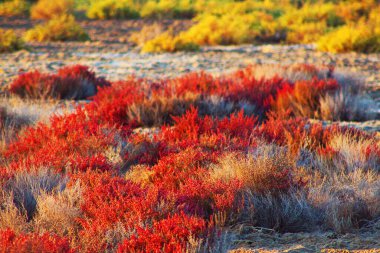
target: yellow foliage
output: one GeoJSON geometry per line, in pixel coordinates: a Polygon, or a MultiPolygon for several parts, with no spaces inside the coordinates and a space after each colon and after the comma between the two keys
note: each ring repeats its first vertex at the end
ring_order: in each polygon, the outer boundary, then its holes
{"type": "Polygon", "coordinates": [[[101,1],[93,1],[90,6],[90,7],[87,11],[87,17],[93,19],[134,19],[139,17],[139,14],[132,0],[103,0],[101,1]]]}
{"type": "Polygon", "coordinates": [[[179,36],[176,37],[172,35],[173,34],[169,31],[161,34],[160,35],[144,44],[143,49],[142,47],[142,52],[147,53],[165,52],[188,51],[195,51],[199,49],[199,46],[193,43],[189,42],[187,42],[179,36]]]}
{"type": "Polygon", "coordinates": [[[40,42],[45,41],[81,41],[88,40],[89,38],[82,28],[75,20],[73,16],[69,15],[61,15],[63,16],[56,17],[50,20],[46,23],[41,25],[37,25],[37,26],[31,29],[26,32],[24,37],[26,41],[36,41],[40,42]]]}
{"type": "Polygon", "coordinates": [[[11,0],[13,1],[9,1],[1,3],[0,4],[0,16],[15,16],[22,15],[28,12],[29,6],[28,2],[25,0],[11,0]]]}
{"type": "Polygon", "coordinates": [[[6,30],[0,29],[0,53],[9,52],[10,52],[22,49],[24,46],[24,44],[22,40],[18,37],[17,36],[13,30],[6,30]]]}
{"type": "Polygon", "coordinates": [[[74,0],[39,0],[31,9],[31,18],[34,19],[51,19],[65,14],[69,14],[73,12],[74,8],[74,0]]]}
{"type": "Polygon", "coordinates": [[[195,10],[189,0],[181,0],[177,1],[169,0],[162,0],[157,2],[153,1],[149,1],[144,4],[142,8],[140,13],[142,17],[147,18],[153,18],[160,19],[167,18],[165,19],[172,18],[192,18],[195,14],[195,10]]]}
{"type": "Polygon", "coordinates": [[[336,53],[346,52],[351,51],[355,51],[367,53],[371,53],[380,52],[380,34],[377,26],[371,27],[371,23],[361,23],[357,25],[350,24],[339,28],[327,34],[320,39],[317,44],[318,49],[322,51],[326,51],[336,53]]]}

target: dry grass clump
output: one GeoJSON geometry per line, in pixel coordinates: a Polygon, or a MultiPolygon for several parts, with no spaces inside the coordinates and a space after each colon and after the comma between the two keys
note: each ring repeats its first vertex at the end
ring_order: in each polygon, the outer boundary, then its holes
{"type": "Polygon", "coordinates": [[[159,95],[155,95],[133,104],[128,107],[127,112],[128,120],[133,124],[144,127],[159,126],[166,124],[173,124],[173,116],[181,116],[192,106],[198,107],[198,114],[202,116],[211,115],[215,117],[222,118],[234,112],[237,112],[243,109],[246,115],[253,115],[255,111],[255,106],[245,102],[237,103],[231,102],[226,100],[221,97],[213,95],[211,96],[200,96],[192,93],[188,93],[181,97],[167,97],[159,95]]]}
{"type": "Polygon", "coordinates": [[[46,42],[55,41],[84,41],[89,40],[89,36],[87,34],[80,25],[76,22],[74,17],[71,15],[63,15],[59,16],[56,16],[48,21],[47,23],[41,25],[37,25],[37,26],[27,31],[24,36],[25,40],[30,42],[35,41],[39,42],[48,41],[46,42]]]}
{"type": "Polygon", "coordinates": [[[38,196],[45,192],[51,192],[57,189],[64,189],[64,179],[59,175],[52,173],[48,169],[44,169],[40,168],[33,172],[21,172],[17,173],[14,177],[7,182],[4,187],[5,191],[13,195],[13,201],[18,209],[22,212],[27,216],[28,220],[32,219],[36,211],[37,205],[37,200],[38,196]]]}
{"type": "Polygon", "coordinates": [[[75,3],[74,0],[53,0],[55,1],[47,0],[38,0],[36,4],[32,6],[31,11],[31,18],[34,19],[49,19],[56,18],[63,15],[70,14],[74,11],[74,7],[75,3]]]}
{"type": "Polygon", "coordinates": [[[282,191],[286,191],[290,186],[291,177],[286,176],[294,166],[294,160],[286,150],[275,145],[261,145],[254,152],[246,156],[242,156],[238,154],[230,154],[221,158],[219,162],[212,170],[210,178],[215,180],[220,179],[228,181],[234,179],[239,179],[245,187],[255,194],[277,193],[282,191]]]}
{"type": "Polygon", "coordinates": [[[13,30],[9,30],[0,29],[0,53],[11,52],[23,49],[24,47],[24,43],[21,38],[18,37],[13,30]]]}
{"type": "Polygon", "coordinates": [[[158,36],[164,32],[164,26],[156,22],[150,25],[144,25],[140,31],[134,32],[130,35],[129,41],[141,47],[147,42],[153,39],[158,36]]]}
{"type": "Polygon", "coordinates": [[[318,229],[318,225],[322,221],[320,211],[316,207],[312,205],[303,192],[292,192],[289,194],[282,194],[278,196],[274,196],[269,194],[263,195],[252,195],[249,200],[252,202],[253,208],[250,213],[250,217],[249,221],[256,225],[256,226],[273,229],[280,232],[293,232],[291,233],[306,231],[312,231],[318,229]]]}
{"type": "Polygon", "coordinates": [[[161,125],[172,122],[172,116],[178,116],[184,114],[191,104],[193,104],[196,98],[195,96],[191,96],[183,98],[184,99],[174,97],[170,98],[158,96],[154,96],[145,100],[140,103],[136,103],[129,106],[127,114],[130,120],[141,126],[156,126],[161,125]]]}
{"type": "Polygon", "coordinates": [[[339,233],[345,233],[361,227],[367,224],[370,220],[378,218],[380,214],[380,208],[379,204],[380,196],[380,191],[379,176],[377,172],[358,169],[350,173],[340,172],[332,172],[328,175],[322,176],[315,175],[316,178],[309,190],[309,194],[308,198],[311,203],[320,207],[323,212],[324,226],[339,233]]]}
{"type": "Polygon", "coordinates": [[[44,192],[38,196],[36,200],[37,202],[36,211],[33,220],[34,229],[42,233],[47,232],[54,233],[60,236],[68,236],[73,237],[77,234],[79,229],[76,220],[81,217],[82,212],[80,208],[82,201],[81,196],[82,192],[79,183],[67,188],[62,191],[59,191],[55,194],[44,192]]]}
{"type": "Polygon", "coordinates": [[[17,208],[13,200],[13,198],[12,194],[8,194],[3,189],[0,194],[1,194],[0,198],[1,202],[0,207],[0,229],[4,229],[9,228],[18,233],[22,232],[26,232],[29,228],[29,226],[27,222],[27,216],[21,210],[17,208]]]}

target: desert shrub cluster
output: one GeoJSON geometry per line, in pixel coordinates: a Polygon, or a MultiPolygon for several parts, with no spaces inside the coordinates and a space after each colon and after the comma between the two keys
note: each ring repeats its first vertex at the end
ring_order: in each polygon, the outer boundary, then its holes
{"type": "MultiPolygon", "coordinates": [[[[234,233],[236,225],[265,227],[280,232],[333,231],[337,233],[352,232],[370,224],[380,217],[380,158],[380,140],[375,135],[356,129],[310,122],[309,118],[342,117],[355,108],[348,103],[338,106],[328,114],[321,109],[327,96],[361,97],[360,82],[331,68],[306,65],[274,67],[277,71],[263,76],[260,67],[252,66],[227,75],[215,76],[202,72],[189,74],[175,78],[153,81],[131,77],[123,81],[111,83],[96,78],[87,68],[80,66],[66,67],[51,75],[35,72],[22,74],[10,87],[10,91],[21,96],[40,98],[41,87],[52,87],[51,91],[63,91],[68,93],[52,93],[55,97],[71,99],[79,97],[63,94],[81,94],[83,90],[96,88],[90,102],[78,107],[71,113],[53,115],[49,121],[28,127],[1,150],[0,182],[1,186],[0,233],[1,247],[20,252],[153,252],[219,251],[226,231],[234,233]],[[53,87],[47,80],[61,80],[53,87]],[[61,83],[74,85],[61,87],[61,83]]],[[[231,240],[223,249],[234,248],[231,240]]]]}
{"type": "MultiPolygon", "coordinates": [[[[195,23],[191,28],[172,37],[161,38],[159,41],[161,45],[169,44],[176,40],[180,40],[186,43],[193,43],[200,46],[205,45],[222,45],[252,43],[317,43],[320,50],[325,51],[338,52],[355,51],[367,53],[378,52],[379,45],[378,18],[379,4],[375,1],[326,2],[309,2],[302,4],[287,3],[283,1],[260,1],[222,2],[206,2],[201,5],[193,4],[197,14],[194,18],[195,23]]],[[[165,47],[161,46],[161,50],[166,51],[165,47]]],[[[152,52],[157,51],[153,47],[152,52]]]]}
{"type": "Polygon", "coordinates": [[[265,43],[316,44],[319,51],[340,52],[354,51],[368,53],[378,53],[380,46],[379,15],[380,6],[377,0],[358,1],[281,1],[277,0],[263,1],[246,0],[242,1],[225,0],[221,1],[203,0],[159,0],[155,1],[145,0],[89,0],[85,1],[65,0],[50,1],[46,0],[31,1],[23,0],[8,0],[0,4],[0,16],[7,16],[21,15],[30,12],[31,19],[46,19],[51,21],[42,26],[38,26],[26,34],[27,40],[47,41],[64,40],[83,40],[87,38],[74,20],[74,16],[83,17],[84,13],[88,19],[154,19],[158,20],[173,19],[193,19],[193,25],[188,29],[175,34],[171,30],[163,31],[144,43],[142,47],[142,52],[159,52],[192,51],[203,45],[225,45],[251,43],[265,43]]]}
{"type": "Polygon", "coordinates": [[[77,100],[81,99],[85,99],[96,94],[98,88],[110,85],[110,83],[103,78],[96,77],[94,72],[90,71],[88,67],[80,65],[59,68],[56,74],[52,74],[42,73],[36,70],[36,71],[27,72],[20,75],[9,85],[9,92],[22,98],[41,99],[49,99],[53,98],[64,99],[73,99],[77,100]]]}
{"type": "Polygon", "coordinates": [[[17,16],[24,15],[28,13],[30,7],[30,3],[28,1],[24,0],[13,0],[9,1],[4,1],[0,2],[0,16],[4,16],[6,17],[13,16],[17,16]]]}
{"type": "Polygon", "coordinates": [[[43,0],[39,0],[31,8],[30,14],[32,19],[50,19],[67,14],[73,13],[74,9],[74,0],[61,0],[53,1],[43,0]]]}
{"type": "Polygon", "coordinates": [[[54,41],[84,41],[89,40],[89,36],[83,29],[75,20],[73,16],[64,14],[66,15],[58,16],[51,19],[45,23],[40,25],[37,25],[33,28],[29,30],[25,33],[24,37],[26,41],[35,41],[40,42],[45,41],[49,42],[54,41]]]}
{"type": "Polygon", "coordinates": [[[13,30],[9,30],[0,29],[0,53],[17,51],[23,48],[24,48],[24,43],[22,39],[18,36],[16,34],[13,30]]]}

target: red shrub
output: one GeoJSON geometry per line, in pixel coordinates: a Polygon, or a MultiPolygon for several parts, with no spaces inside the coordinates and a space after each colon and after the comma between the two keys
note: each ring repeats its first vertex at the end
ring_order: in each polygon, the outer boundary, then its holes
{"type": "Polygon", "coordinates": [[[205,220],[195,217],[188,216],[182,213],[180,213],[159,221],[154,221],[151,228],[137,228],[136,233],[122,243],[117,250],[118,253],[127,252],[182,252],[186,251],[187,241],[191,235],[194,240],[205,234],[207,228],[205,220]]]}
{"type": "Polygon", "coordinates": [[[84,110],[78,109],[76,113],[63,116],[55,116],[51,118],[50,125],[40,124],[33,128],[27,128],[21,139],[11,144],[4,155],[11,162],[10,167],[16,169],[46,167],[53,167],[56,171],[63,172],[68,166],[73,170],[80,170],[87,166],[96,166],[96,169],[110,169],[110,166],[101,155],[105,148],[116,145],[118,134],[118,130],[113,128],[108,125],[100,125],[93,121],[89,121],[84,110]]]}
{"type": "Polygon", "coordinates": [[[292,86],[287,85],[282,88],[278,92],[277,96],[270,99],[270,102],[272,106],[272,110],[280,117],[293,116],[315,118],[321,116],[320,108],[319,99],[328,93],[333,92],[339,89],[339,85],[336,80],[332,79],[322,80],[315,78],[311,80],[299,81],[292,86]]]}
{"type": "Polygon", "coordinates": [[[0,252],[9,253],[24,253],[35,252],[48,253],[52,252],[63,253],[75,252],[75,250],[70,247],[69,241],[65,238],[61,238],[57,236],[46,233],[39,235],[35,233],[25,234],[20,234],[16,235],[11,229],[0,230],[0,252]]]}
{"type": "Polygon", "coordinates": [[[35,71],[30,72],[19,75],[11,84],[9,88],[10,92],[21,97],[34,98],[49,98],[72,99],[84,99],[96,94],[98,87],[109,86],[109,82],[102,78],[97,78],[94,72],[89,71],[88,67],[80,65],[75,65],[73,66],[65,67],[58,70],[58,74],[45,74],[35,71]]]}
{"type": "Polygon", "coordinates": [[[96,120],[101,120],[104,122],[108,122],[111,124],[129,125],[127,114],[127,107],[135,102],[142,101],[144,93],[141,88],[143,84],[144,80],[131,78],[126,81],[113,83],[112,86],[108,87],[100,88],[96,96],[93,97],[93,102],[86,107],[86,108],[90,115],[92,117],[96,120]]]}
{"type": "Polygon", "coordinates": [[[208,116],[202,118],[198,116],[198,109],[192,108],[181,117],[173,117],[175,123],[173,127],[163,127],[160,138],[166,141],[170,145],[176,145],[177,147],[184,148],[196,145],[215,151],[224,149],[228,146],[231,150],[239,150],[244,149],[251,144],[250,137],[252,130],[256,123],[256,119],[254,117],[244,116],[242,111],[236,115],[232,114],[229,119],[227,118],[221,120],[212,118],[208,116]]]}
{"type": "Polygon", "coordinates": [[[58,82],[58,77],[55,75],[51,75],[40,72],[36,70],[36,71],[29,72],[21,74],[10,84],[9,91],[12,93],[24,98],[46,98],[51,97],[53,92],[53,88],[58,82]]]}

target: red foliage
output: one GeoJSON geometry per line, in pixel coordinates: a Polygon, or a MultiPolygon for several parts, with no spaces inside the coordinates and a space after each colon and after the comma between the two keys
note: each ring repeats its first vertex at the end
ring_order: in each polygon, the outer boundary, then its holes
{"type": "Polygon", "coordinates": [[[340,88],[338,82],[334,79],[326,79],[328,80],[314,78],[311,80],[297,81],[293,86],[286,85],[277,91],[277,97],[272,97],[268,100],[272,107],[272,110],[277,113],[279,117],[293,116],[308,117],[312,118],[317,117],[320,113],[320,108],[319,99],[325,95],[330,92],[334,92],[340,88]]]}
{"type": "Polygon", "coordinates": [[[141,101],[144,97],[144,93],[141,88],[144,81],[132,78],[126,81],[113,83],[112,86],[108,87],[100,88],[96,96],[93,97],[93,102],[87,106],[87,110],[90,114],[95,120],[101,120],[105,122],[110,122],[111,124],[128,125],[129,123],[127,115],[127,107],[133,103],[141,101]]]}
{"type": "Polygon", "coordinates": [[[8,229],[4,230],[0,230],[0,252],[9,253],[24,253],[35,252],[48,253],[52,252],[63,253],[68,253],[75,252],[75,250],[71,248],[69,242],[66,238],[62,238],[57,236],[46,233],[39,235],[35,233],[25,234],[20,234],[16,235],[12,230],[8,229]]]}
{"type": "Polygon", "coordinates": [[[151,228],[145,228],[137,227],[136,233],[119,245],[117,253],[130,252],[184,252],[186,249],[187,239],[191,236],[195,239],[202,235],[204,235],[206,230],[206,223],[204,219],[189,216],[183,213],[180,213],[159,221],[154,221],[151,228]]]}
{"type": "Polygon", "coordinates": [[[73,65],[75,66],[64,67],[58,70],[58,74],[49,74],[41,73],[38,71],[34,71],[21,74],[11,84],[9,88],[10,92],[21,97],[38,98],[50,98],[73,99],[84,99],[96,94],[98,87],[108,86],[111,84],[103,78],[97,78],[94,72],[90,71],[88,67],[80,65],[73,65]]]}
{"type": "Polygon", "coordinates": [[[10,144],[4,155],[8,160],[12,169],[16,170],[25,168],[25,164],[30,165],[35,168],[42,167],[53,167],[56,171],[63,172],[68,166],[73,170],[79,170],[86,169],[87,165],[93,169],[100,169],[105,170],[110,169],[110,166],[101,154],[105,148],[115,145],[116,138],[119,136],[117,130],[106,124],[100,125],[93,121],[89,121],[84,110],[78,109],[76,113],[63,116],[55,116],[51,118],[50,125],[40,124],[33,128],[28,128],[25,132],[20,140],[10,144]]]}
{"type": "MultiPolygon", "coordinates": [[[[236,151],[244,154],[258,145],[258,140],[285,146],[296,154],[307,140],[309,151],[328,156],[335,154],[327,145],[336,134],[346,133],[357,138],[374,138],[362,132],[333,126],[325,127],[321,124],[311,124],[305,119],[294,117],[301,113],[295,108],[306,108],[313,114],[319,110],[317,102],[320,96],[338,89],[337,80],[317,80],[318,69],[306,65],[294,70],[308,72],[315,79],[293,83],[278,77],[267,79],[255,79],[253,66],[219,78],[205,73],[195,73],[149,85],[147,80],[132,78],[110,85],[83,66],[63,68],[53,75],[42,74],[37,71],[21,75],[11,86],[11,91],[23,97],[42,97],[53,96],[62,98],[80,94],[77,89],[88,84],[99,90],[90,103],[77,109],[74,113],[62,116],[53,116],[48,124],[40,124],[26,129],[19,139],[10,144],[3,155],[9,166],[0,168],[0,185],[9,179],[15,171],[46,167],[68,175],[70,179],[69,186],[79,180],[82,187],[81,218],[75,221],[80,224],[79,238],[68,238],[78,244],[78,250],[86,252],[112,251],[116,249],[120,252],[180,252],[185,249],[190,235],[197,239],[203,239],[212,225],[209,217],[221,212],[228,214],[238,213],[243,204],[241,200],[243,187],[242,182],[233,179],[227,182],[210,177],[210,165],[217,162],[221,154],[236,151]],[[202,97],[213,95],[222,97],[228,101],[240,102],[247,101],[256,106],[260,115],[248,116],[242,111],[221,119],[210,115],[203,117],[199,116],[198,109],[193,107],[184,114],[173,118],[173,124],[164,126],[156,133],[142,134],[133,131],[136,126],[134,119],[128,117],[128,107],[133,104],[139,105],[153,94],[175,97],[184,97],[187,93],[194,93],[202,97]],[[121,177],[121,172],[130,168],[132,164],[145,164],[138,169],[147,169],[148,179],[143,184],[138,180],[127,180],[121,177]],[[105,150],[120,147],[122,160],[113,165],[108,159],[105,150]],[[123,229],[128,238],[108,238],[123,229]],[[267,120],[258,125],[257,118],[266,114],[267,120]]],[[[12,250],[46,251],[72,252],[66,240],[50,235],[23,234],[17,235],[8,230],[0,232],[1,246],[5,245],[12,250]]],[[[290,168],[274,169],[263,176],[262,185],[272,193],[285,192],[292,187],[300,187],[304,185],[302,178],[295,179],[290,168]]],[[[379,157],[379,146],[373,145],[365,151],[368,158],[379,157]]]]}

